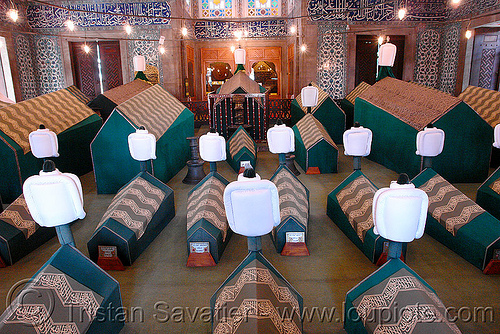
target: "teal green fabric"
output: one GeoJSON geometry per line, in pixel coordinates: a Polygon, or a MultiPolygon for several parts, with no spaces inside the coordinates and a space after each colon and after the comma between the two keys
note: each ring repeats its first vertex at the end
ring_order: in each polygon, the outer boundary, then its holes
{"type": "MultiPolygon", "coordinates": [[[[323,102],[319,108],[314,111],[313,116],[323,125],[330,136],[336,144],[343,144],[343,134],[346,128],[346,115],[342,109],[328,96],[323,102]]],[[[306,114],[304,112],[295,99],[291,103],[291,124],[294,125],[306,114]]]]}
{"type": "MultiPolygon", "coordinates": [[[[92,164],[90,152],[90,143],[99,130],[102,124],[102,119],[96,114],[91,116],[58,134],[59,152],[60,156],[57,158],[51,158],[55,163],[57,168],[63,172],[73,173],[77,175],[82,175],[92,171],[92,164]]],[[[33,175],[38,174],[42,167],[43,160],[34,157],[31,151],[25,154],[20,146],[4,133],[0,131],[0,159],[2,162],[2,168],[0,168],[0,194],[4,202],[9,203],[15,200],[22,192],[22,185],[26,178],[33,175]]]]}
{"type": "Polygon", "coordinates": [[[78,250],[70,245],[63,245],[54,254],[32,277],[33,280],[46,266],[51,265],[82,284],[86,286],[104,298],[95,318],[88,330],[86,334],[117,333],[124,327],[125,316],[117,316],[117,312],[121,312],[122,308],[122,301],[119,284],[116,280],[95,264],[78,250]],[[108,314],[108,310],[112,310],[111,318],[108,314]]]}
{"type": "Polygon", "coordinates": [[[395,75],[393,74],[392,67],[388,66],[381,66],[378,73],[376,80],[377,81],[379,81],[386,77],[390,77],[395,78],[395,75]]]}
{"type": "MultiPolygon", "coordinates": [[[[128,145],[128,135],[135,131],[138,127],[119,111],[115,109],[92,142],[91,146],[97,190],[98,194],[112,194],[117,192],[120,188],[131,180],[140,170],[140,163],[131,157],[128,145]]],[[[154,176],[165,184],[182,169],[190,156],[189,142],[185,139],[194,135],[194,114],[187,109],[185,109],[162,136],[157,139],[156,154],[157,158],[153,163],[154,176]]]]}
{"type": "MultiPolygon", "coordinates": [[[[190,242],[209,242],[209,247],[210,253],[215,262],[218,263],[232,235],[232,230],[228,228],[226,237],[224,241],[222,231],[204,218],[202,218],[192,226],[187,232],[187,243],[188,255],[190,252],[190,242]]],[[[217,172],[211,172],[203,178],[194,188],[188,192],[188,197],[206,182],[210,177],[215,177],[219,180],[226,186],[230,183],[221,175],[217,172]]]]}
{"type": "Polygon", "coordinates": [[[307,152],[297,126],[293,126],[293,129],[295,137],[295,160],[306,173],[309,167],[318,167],[321,173],[336,173],[338,168],[338,150],[331,146],[324,139],[315,145],[307,152]]]}
{"type": "MultiPolygon", "coordinates": [[[[228,140],[226,144],[227,160],[228,164],[232,167],[235,172],[238,173],[240,168],[240,161],[249,161],[254,169],[256,168],[257,158],[247,147],[243,147],[232,157],[229,150],[229,145],[231,141],[239,131],[247,132],[241,125],[233,134],[228,140]]],[[[257,147],[254,141],[255,152],[257,152],[257,147]]]]}
{"type": "Polygon", "coordinates": [[[493,182],[497,181],[500,177],[500,168],[497,168],[489,177],[479,188],[477,192],[476,199],[476,203],[495,217],[495,218],[500,219],[500,195],[491,189],[490,186],[493,182]]]}
{"type": "MultiPolygon", "coordinates": [[[[486,211],[467,224],[460,228],[455,236],[451,233],[430,214],[428,213],[425,231],[434,238],[480,269],[483,270],[492,258],[494,249],[500,249],[500,221],[486,211]]],[[[437,173],[433,169],[427,168],[418,175],[412,180],[416,187],[420,187],[437,173]]]]}
{"type": "Polygon", "coordinates": [[[172,189],[153,176],[146,172],[140,172],[123,187],[137,178],[141,177],[156,187],[161,189],[165,193],[165,197],[158,209],[154,214],[144,233],[138,240],[136,235],[132,230],[111,218],[107,219],[92,235],[87,244],[90,258],[97,263],[98,255],[98,245],[117,246],[117,250],[118,256],[124,265],[131,265],[156,237],[171,220],[175,216],[174,193],[172,189]]]}
{"type": "MultiPolygon", "coordinates": [[[[483,182],[488,174],[489,163],[493,130],[484,120],[467,105],[461,102],[442,117],[434,121],[434,125],[444,131],[446,135],[443,153],[433,159],[433,168],[448,181],[453,183],[462,182],[483,182]]],[[[412,178],[420,172],[421,157],[416,155],[416,140],[417,130],[394,116],[358,97],[355,102],[355,120],[365,127],[371,129],[373,136],[371,153],[368,158],[398,173],[406,173],[412,178]]]]}
{"type": "Polygon", "coordinates": [[[136,79],[140,79],[145,81],[149,81],[143,71],[138,71],[134,79],[134,80],[136,79]]]}
{"type": "Polygon", "coordinates": [[[346,116],[346,129],[350,128],[353,126],[354,122],[354,106],[351,102],[344,98],[340,102],[340,106],[341,108],[344,112],[346,116]]]}
{"type": "MultiPolygon", "coordinates": [[[[347,217],[342,210],[338,202],[336,195],[351,182],[358,177],[365,175],[359,170],[352,173],[335,188],[327,197],[327,215],[362,252],[372,263],[376,263],[383,252],[383,246],[385,241],[387,240],[378,235],[375,235],[372,228],[366,232],[364,242],[360,239],[356,232],[352,227],[347,217]]],[[[375,188],[377,187],[370,181],[375,188]]]]}
{"type": "Polygon", "coordinates": [[[368,290],[380,283],[401,269],[405,269],[418,279],[425,286],[435,293],[434,289],[426,282],[414,271],[399,259],[394,259],[387,262],[377,270],[358,284],[346,294],[344,314],[344,329],[350,334],[356,334],[367,333],[353,304],[354,301],[368,290]]]}
{"type": "Polygon", "coordinates": [[[238,64],[234,73],[235,74],[240,71],[245,71],[245,68],[243,64],[238,64]]]}

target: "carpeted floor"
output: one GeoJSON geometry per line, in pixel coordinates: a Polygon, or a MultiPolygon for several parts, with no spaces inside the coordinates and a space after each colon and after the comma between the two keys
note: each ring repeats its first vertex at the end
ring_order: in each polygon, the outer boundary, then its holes
{"type": "MultiPolygon", "coordinates": [[[[123,304],[128,313],[127,323],[121,333],[210,333],[211,327],[208,310],[210,297],[225,279],[247,254],[246,238],[234,234],[218,265],[207,268],[187,268],[186,223],[186,207],[187,193],[192,186],[181,183],[188,169],[184,169],[167,184],[175,190],[176,216],[163,231],[134,263],[124,271],[108,272],[120,282],[123,304]]],[[[341,148],[338,174],[306,175],[302,173],[299,178],[310,190],[310,214],[308,245],[311,255],[307,257],[283,257],[276,253],[269,237],[263,237],[263,254],[302,295],[308,311],[304,320],[304,333],[344,333],[342,319],[342,307],[347,291],[377,269],[326,215],[326,199],[329,192],[352,172],[352,160],[344,156],[341,148]]],[[[500,276],[487,276],[434,239],[426,235],[408,246],[407,264],[432,286],[447,307],[452,307],[452,316],[459,314],[458,327],[465,333],[500,333],[500,276]],[[494,312],[487,312],[487,319],[481,319],[481,309],[492,308],[494,312]]],[[[77,246],[84,254],[88,254],[86,244],[114,195],[97,195],[93,173],[81,177],[84,186],[86,218],[72,226],[77,246]]],[[[19,280],[31,277],[49,258],[58,249],[58,240],[54,238],[41,247],[10,267],[0,269],[0,297],[3,301],[8,297],[9,291],[19,280]]],[[[364,158],[362,162],[363,172],[379,187],[384,187],[397,178],[397,174],[364,158]]],[[[264,178],[269,178],[278,165],[278,157],[268,152],[258,152],[257,172],[264,178]]],[[[220,173],[232,182],[237,176],[226,162],[218,163],[220,173]]],[[[457,184],[458,188],[474,199],[478,184],[457,184]]],[[[5,306],[2,302],[0,312],[4,312],[5,306]]],[[[205,172],[209,169],[206,163],[205,172]]]]}

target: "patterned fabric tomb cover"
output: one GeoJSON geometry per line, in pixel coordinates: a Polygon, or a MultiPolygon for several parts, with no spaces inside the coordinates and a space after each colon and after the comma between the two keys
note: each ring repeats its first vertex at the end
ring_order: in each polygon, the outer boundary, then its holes
{"type": "Polygon", "coordinates": [[[23,195],[22,193],[18,198],[7,207],[0,215],[0,220],[1,220],[13,226],[22,232],[27,240],[39,227],[39,226],[33,219],[30,213],[23,195]]]}
{"type": "Polygon", "coordinates": [[[324,140],[338,151],[338,149],[336,145],[326,131],[322,124],[311,114],[306,114],[296,125],[299,131],[305,146],[306,150],[309,150],[320,141],[324,140]]]}
{"type": "Polygon", "coordinates": [[[434,333],[461,333],[455,323],[450,323],[446,317],[446,311],[445,307],[436,294],[423,284],[420,280],[405,269],[402,268],[378,284],[369,289],[352,302],[368,333],[386,334],[399,333],[423,334],[434,333]],[[388,311],[393,312],[397,310],[389,320],[388,311]]]}
{"type": "Polygon", "coordinates": [[[149,88],[153,87],[151,84],[143,80],[139,79],[135,79],[135,80],[131,82],[114,88],[103,93],[103,95],[113,102],[118,105],[124,102],[130,98],[149,88]]]}
{"type": "Polygon", "coordinates": [[[223,241],[225,241],[227,236],[228,226],[224,207],[223,196],[225,186],[217,177],[213,176],[207,180],[197,189],[192,192],[188,197],[187,216],[187,230],[188,230],[201,219],[204,218],[221,231],[223,236],[223,241]]]}
{"type": "Polygon", "coordinates": [[[229,154],[233,157],[244,147],[245,147],[254,155],[252,156],[256,156],[256,150],[254,141],[246,131],[242,131],[238,129],[234,136],[229,142],[229,154]]]}
{"type": "MultiPolygon", "coordinates": [[[[261,94],[261,86],[257,82],[253,80],[243,71],[239,71],[228,80],[218,89],[217,94],[225,95],[226,94],[232,94],[239,89],[240,89],[249,94],[261,94]]],[[[215,104],[219,104],[224,98],[220,97],[216,100],[215,104]]],[[[255,100],[262,106],[262,99],[259,98],[255,100]]]]}
{"type": "Polygon", "coordinates": [[[379,108],[384,110],[417,130],[421,130],[428,124],[435,121],[461,102],[461,100],[448,94],[436,90],[418,86],[412,83],[402,81],[394,78],[386,77],[361,93],[359,97],[379,108]]]}
{"type": "Polygon", "coordinates": [[[4,107],[0,111],[0,129],[20,146],[25,154],[30,151],[29,138],[29,134],[43,124],[52,131],[58,134],[85,119],[95,114],[90,108],[81,102],[81,100],[71,93],[69,89],[62,89],[57,91],[4,107]]]}
{"type": "Polygon", "coordinates": [[[457,97],[462,100],[466,103],[480,115],[490,126],[495,127],[499,123],[500,119],[500,92],[495,91],[479,87],[469,86],[457,97]]]}
{"type": "MultiPolygon", "coordinates": [[[[318,101],[317,105],[311,108],[311,113],[314,114],[317,109],[321,107],[322,103],[329,97],[328,93],[319,87],[315,82],[311,82],[312,86],[317,88],[318,90],[318,101]]],[[[307,113],[307,107],[302,106],[301,94],[297,94],[296,100],[298,104],[305,113],[307,113]]]]}
{"type": "Polygon", "coordinates": [[[361,175],[348,184],[348,185],[336,194],[337,199],[342,210],[348,218],[349,222],[363,243],[367,231],[373,227],[372,207],[374,195],[377,189],[373,185],[362,173],[361,175]]]}
{"type": "Polygon", "coordinates": [[[489,187],[495,192],[500,195],[500,179],[498,180],[497,180],[490,184],[489,187]]]}
{"type": "Polygon", "coordinates": [[[186,108],[181,102],[159,85],[154,85],[129,99],[116,107],[117,109],[138,126],[143,125],[150,133],[154,134],[157,140],[165,133],[178,117],[186,108]]]}
{"type": "Polygon", "coordinates": [[[355,103],[355,99],[363,92],[367,89],[371,87],[371,85],[363,81],[357,85],[345,98],[347,100],[354,105],[355,103]]]}
{"type": "Polygon", "coordinates": [[[7,102],[1,101],[0,102],[0,108],[2,108],[10,105],[12,104],[7,102]]]}
{"type": "Polygon", "coordinates": [[[439,175],[436,174],[419,188],[426,192],[429,198],[429,213],[449,232],[456,236],[458,229],[459,229],[486,211],[474,202],[439,175]]]}
{"type": "Polygon", "coordinates": [[[141,177],[137,177],[119,192],[114,198],[97,227],[96,230],[107,220],[111,218],[133,231],[138,239],[142,237],[153,216],[160,206],[166,195],[164,191],[153,185],[141,177]]]}
{"type": "Polygon", "coordinates": [[[307,189],[305,187],[288,168],[281,168],[280,171],[270,180],[277,186],[279,197],[280,213],[281,221],[286,220],[288,216],[293,216],[301,224],[306,228],[308,223],[308,219],[309,215],[308,210],[309,206],[307,189]]]}
{"type": "Polygon", "coordinates": [[[48,265],[40,274],[22,290],[27,293],[21,293],[7,309],[0,319],[0,332],[7,333],[25,334],[55,333],[74,334],[85,333],[95,317],[104,298],[51,265],[48,265]]]}
{"type": "Polygon", "coordinates": [[[68,87],[67,86],[67,90],[77,98],[83,103],[87,105],[91,100],[91,99],[78,89],[76,86],[73,85],[68,87]]]}
{"type": "Polygon", "coordinates": [[[213,329],[213,334],[232,333],[266,333],[295,334],[302,333],[302,326],[299,313],[302,308],[302,298],[260,253],[252,251],[217,291],[211,299],[211,306],[214,314],[213,329]]]}

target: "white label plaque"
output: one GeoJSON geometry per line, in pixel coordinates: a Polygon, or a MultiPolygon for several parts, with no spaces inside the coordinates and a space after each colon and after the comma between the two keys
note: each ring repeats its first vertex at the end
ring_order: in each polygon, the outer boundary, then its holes
{"type": "Polygon", "coordinates": [[[303,242],[301,243],[305,242],[305,233],[303,232],[286,232],[286,242],[294,243],[303,242]]]}
{"type": "Polygon", "coordinates": [[[246,168],[250,168],[252,167],[250,161],[241,161],[240,163],[240,167],[242,167],[246,169],[246,168]]]}
{"type": "Polygon", "coordinates": [[[190,242],[190,253],[200,253],[209,252],[209,242],[190,242]]]}

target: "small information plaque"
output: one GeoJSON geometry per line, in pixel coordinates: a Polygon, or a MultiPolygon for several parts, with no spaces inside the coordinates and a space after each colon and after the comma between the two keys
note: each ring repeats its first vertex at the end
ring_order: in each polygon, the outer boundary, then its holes
{"type": "Polygon", "coordinates": [[[117,257],[117,247],[115,246],[105,246],[99,245],[98,248],[99,253],[99,257],[104,258],[112,258],[117,257]]]}
{"type": "Polygon", "coordinates": [[[190,242],[190,253],[209,253],[209,242],[190,242]]]}
{"type": "Polygon", "coordinates": [[[286,232],[286,242],[289,243],[304,243],[305,241],[305,237],[304,232],[286,232]]]}
{"type": "Polygon", "coordinates": [[[387,253],[388,251],[389,246],[389,242],[387,241],[386,240],[383,244],[383,253],[387,253]]]}

